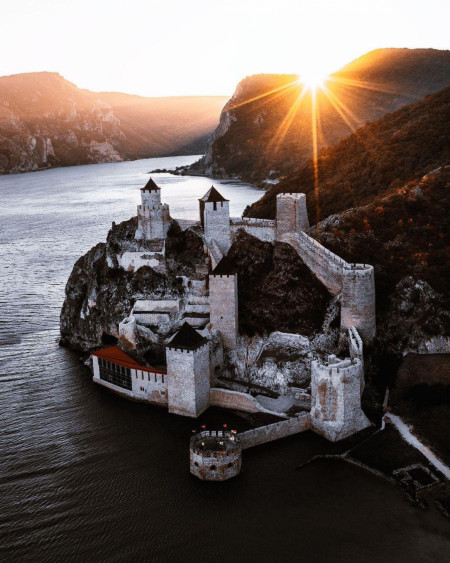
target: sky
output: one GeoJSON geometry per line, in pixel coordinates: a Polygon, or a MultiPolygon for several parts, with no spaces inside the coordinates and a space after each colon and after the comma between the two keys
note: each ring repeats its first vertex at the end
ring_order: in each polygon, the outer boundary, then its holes
{"type": "Polygon", "coordinates": [[[58,72],[79,87],[97,91],[117,91],[149,96],[205,95],[231,95],[239,81],[246,76],[259,73],[293,73],[316,78],[334,71],[353,59],[375,48],[396,47],[450,49],[450,2],[446,0],[274,0],[74,0],[0,0],[0,75],[42,71],[58,72]]]}

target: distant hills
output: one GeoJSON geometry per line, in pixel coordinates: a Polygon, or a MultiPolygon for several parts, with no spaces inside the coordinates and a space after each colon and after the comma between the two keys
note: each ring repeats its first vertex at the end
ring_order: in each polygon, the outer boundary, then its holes
{"type": "Polygon", "coordinates": [[[207,147],[205,157],[195,168],[217,176],[235,176],[248,181],[263,184],[267,178],[270,182],[291,175],[300,169],[313,154],[313,144],[312,111],[314,102],[317,116],[317,144],[319,149],[336,143],[363,125],[444,88],[450,86],[450,52],[431,49],[379,49],[363,55],[329,77],[323,88],[318,90],[316,98],[299,83],[296,75],[254,75],[241,81],[232,97],[223,109],[219,124],[207,147]]]}
{"type": "Polygon", "coordinates": [[[41,72],[0,77],[0,173],[23,172],[54,166],[61,166],[180,154],[198,154],[203,152],[207,138],[217,125],[221,109],[226,101],[226,97],[214,96],[150,98],[117,93],[96,93],[80,89],[57,73],[41,72]]]}

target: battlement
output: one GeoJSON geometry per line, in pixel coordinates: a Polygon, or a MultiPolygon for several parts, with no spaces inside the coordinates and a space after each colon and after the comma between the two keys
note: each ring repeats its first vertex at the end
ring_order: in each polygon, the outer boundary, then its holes
{"type": "Polygon", "coordinates": [[[229,219],[232,226],[236,226],[240,225],[245,226],[250,225],[248,226],[265,227],[276,227],[276,221],[268,219],[249,218],[243,217],[233,217],[229,219]]]}
{"type": "Polygon", "coordinates": [[[352,358],[339,359],[332,355],[325,364],[323,364],[316,360],[311,363],[311,368],[315,375],[319,377],[344,378],[348,376],[357,376],[359,377],[362,366],[361,360],[358,358],[350,359],[352,358]]]}
{"type": "Polygon", "coordinates": [[[191,437],[190,448],[190,473],[202,480],[215,481],[221,481],[229,479],[239,474],[241,469],[242,459],[242,449],[240,445],[239,439],[234,432],[224,431],[203,431],[191,437]]]}

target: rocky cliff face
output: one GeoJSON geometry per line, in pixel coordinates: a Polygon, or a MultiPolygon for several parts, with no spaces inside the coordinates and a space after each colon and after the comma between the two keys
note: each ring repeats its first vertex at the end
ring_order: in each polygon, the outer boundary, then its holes
{"type": "Polygon", "coordinates": [[[175,154],[189,154],[188,150],[202,152],[205,138],[214,129],[225,98],[218,97],[184,98],[146,98],[116,94],[99,94],[80,89],[56,73],[45,72],[0,77],[0,173],[25,172],[49,167],[118,161],[128,159],[175,154]]]}
{"type": "Polygon", "coordinates": [[[52,166],[99,162],[108,162],[122,160],[124,156],[123,145],[125,137],[120,128],[120,124],[111,107],[92,93],[80,90],[57,74],[51,73],[32,74],[0,78],[0,172],[23,172],[52,166]]]}
{"type": "Polygon", "coordinates": [[[450,85],[450,51],[394,49],[381,49],[367,54],[352,62],[327,80],[324,88],[318,89],[315,97],[299,83],[296,75],[258,75],[245,78],[238,86],[235,93],[223,109],[219,125],[208,144],[204,158],[193,168],[218,177],[231,176],[268,186],[295,172],[312,156],[313,144],[312,120],[313,104],[317,107],[318,148],[330,146],[351,133],[366,122],[373,121],[403,106],[450,85]]]}
{"type": "MultiPolygon", "coordinates": [[[[170,229],[166,243],[166,255],[164,263],[152,268],[146,266],[134,271],[127,271],[119,267],[118,258],[122,253],[136,250],[134,236],[136,228],[136,217],[112,228],[105,243],[98,244],[77,261],[67,283],[65,300],[61,312],[61,343],[77,350],[87,351],[119,336],[119,325],[130,313],[136,299],[159,300],[183,298],[185,291],[181,277],[204,279],[206,274],[202,240],[194,230],[181,231],[175,222],[170,229]]],[[[241,332],[253,336],[279,330],[291,330],[312,337],[321,331],[330,300],[329,294],[313,276],[295,253],[286,245],[273,245],[259,241],[242,231],[229,251],[230,258],[238,273],[239,287],[239,309],[241,332]]],[[[142,333],[143,351],[152,348],[161,352],[164,343],[179,327],[183,319],[175,317],[171,325],[152,334],[142,333]]],[[[333,332],[328,323],[325,331],[333,332]]]]}

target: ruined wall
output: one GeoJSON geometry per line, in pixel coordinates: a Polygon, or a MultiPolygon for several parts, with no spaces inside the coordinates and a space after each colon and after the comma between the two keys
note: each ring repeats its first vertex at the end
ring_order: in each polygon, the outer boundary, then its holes
{"type": "Polygon", "coordinates": [[[309,223],[306,204],[306,198],[305,194],[298,193],[288,194],[277,194],[276,234],[276,239],[279,240],[286,234],[295,233],[309,229],[309,223]]]}
{"type": "Polygon", "coordinates": [[[376,331],[375,290],[374,270],[372,266],[364,264],[352,264],[349,268],[344,269],[342,273],[343,277],[341,299],[341,329],[346,330],[353,326],[356,328],[361,337],[364,342],[369,343],[374,339],[376,331]]]}
{"type": "Polygon", "coordinates": [[[198,417],[209,405],[210,376],[209,353],[209,343],[206,344],[194,350],[177,349],[168,347],[166,350],[167,368],[168,396],[169,412],[185,416],[194,417],[198,417]]]}
{"type": "Polygon", "coordinates": [[[220,202],[205,202],[204,209],[204,232],[205,240],[208,244],[213,240],[215,240],[222,254],[226,255],[231,245],[231,235],[229,209],[229,201],[222,201],[220,202]]]}
{"type": "Polygon", "coordinates": [[[164,257],[164,252],[152,252],[146,251],[136,252],[126,251],[121,255],[117,255],[118,266],[127,271],[135,271],[144,266],[150,267],[160,273],[166,273],[167,269],[164,257]]]}
{"type": "Polygon", "coordinates": [[[232,239],[234,239],[238,230],[243,229],[249,234],[265,242],[274,242],[276,238],[276,221],[270,220],[247,218],[231,218],[230,222],[232,239]]]}
{"type": "Polygon", "coordinates": [[[322,364],[318,361],[313,361],[311,365],[311,393],[312,403],[311,414],[311,425],[313,430],[331,441],[337,441],[345,438],[369,426],[370,422],[365,415],[361,408],[361,396],[364,378],[362,361],[357,358],[353,359],[340,360],[331,355],[327,364],[322,364]]]}
{"type": "Polygon", "coordinates": [[[209,275],[209,290],[210,320],[212,328],[218,330],[223,340],[224,348],[233,349],[236,347],[238,331],[238,294],[237,275],[213,275],[209,275]]]}
{"type": "Polygon", "coordinates": [[[265,426],[256,428],[242,433],[238,435],[241,446],[243,450],[299,433],[310,429],[310,417],[309,413],[301,413],[300,415],[290,419],[265,426]]]}

